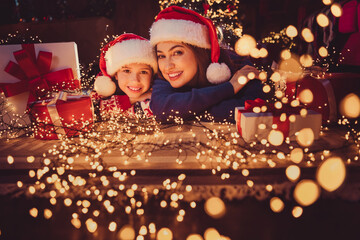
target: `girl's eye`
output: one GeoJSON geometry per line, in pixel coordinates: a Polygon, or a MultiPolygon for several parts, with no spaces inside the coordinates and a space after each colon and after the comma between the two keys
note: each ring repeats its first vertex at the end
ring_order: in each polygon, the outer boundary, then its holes
{"type": "Polygon", "coordinates": [[[126,73],[130,73],[130,70],[128,69],[123,69],[122,72],[126,73]]]}
{"type": "Polygon", "coordinates": [[[163,55],[157,55],[158,60],[159,59],[162,59],[166,57],[163,55]]]}
{"type": "Polygon", "coordinates": [[[144,74],[149,74],[149,72],[147,71],[142,71],[139,73],[144,74]]]}

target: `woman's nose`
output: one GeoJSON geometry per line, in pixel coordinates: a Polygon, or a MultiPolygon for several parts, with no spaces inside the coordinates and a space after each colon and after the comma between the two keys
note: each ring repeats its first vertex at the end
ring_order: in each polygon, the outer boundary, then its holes
{"type": "Polygon", "coordinates": [[[173,58],[170,58],[166,60],[166,65],[165,66],[166,70],[172,70],[170,69],[174,68],[175,65],[172,59],[173,58]]]}

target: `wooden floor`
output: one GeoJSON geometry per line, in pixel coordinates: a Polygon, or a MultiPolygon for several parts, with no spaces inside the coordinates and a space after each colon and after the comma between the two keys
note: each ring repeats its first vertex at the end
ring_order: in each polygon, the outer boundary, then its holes
{"type": "MultiPolygon", "coordinates": [[[[94,172],[83,155],[77,158],[72,169],[66,171],[66,175],[80,176],[87,180],[86,185],[70,188],[69,195],[74,203],[68,207],[63,204],[65,196],[57,197],[57,205],[50,204],[49,199],[50,184],[32,196],[26,188],[35,184],[38,179],[29,177],[29,171],[43,166],[43,154],[61,142],[57,140],[48,141],[29,138],[18,138],[10,140],[0,140],[0,239],[82,239],[118,239],[116,234],[123,225],[132,224],[137,232],[142,225],[148,225],[153,222],[158,230],[163,227],[172,229],[175,240],[185,240],[190,233],[197,233],[203,235],[207,228],[216,228],[221,234],[234,240],[253,239],[360,239],[360,231],[358,227],[360,220],[360,164],[357,160],[345,161],[351,156],[358,154],[358,148],[345,139],[343,129],[334,129],[330,131],[324,131],[321,137],[310,149],[314,154],[315,160],[301,163],[301,179],[315,179],[316,172],[322,161],[319,157],[326,149],[331,150],[331,156],[341,156],[346,163],[347,176],[342,187],[332,194],[322,190],[319,199],[311,206],[303,207],[303,214],[297,219],[292,214],[293,208],[298,205],[291,194],[296,183],[289,181],[285,174],[285,168],[293,163],[287,159],[273,158],[275,165],[270,168],[268,163],[260,161],[251,161],[241,167],[249,170],[249,176],[244,176],[241,171],[229,168],[213,174],[211,164],[205,164],[207,159],[196,159],[194,154],[188,154],[182,165],[176,163],[178,149],[167,149],[155,152],[147,162],[131,159],[124,160],[116,150],[103,156],[106,166],[116,166],[118,170],[129,175],[123,182],[110,181],[110,185],[105,187],[101,185],[100,176],[92,179],[88,175],[94,172]],[[162,191],[157,195],[149,195],[143,207],[145,215],[124,214],[124,201],[128,198],[120,191],[118,197],[108,198],[115,207],[115,212],[111,214],[107,213],[102,202],[92,199],[88,214],[81,213],[82,209],[75,202],[85,199],[84,192],[96,186],[100,189],[116,189],[123,183],[126,190],[135,184],[141,189],[145,188],[149,191],[162,188],[166,179],[177,183],[179,174],[186,174],[185,180],[180,182],[178,190],[162,191]],[[221,219],[213,219],[204,212],[204,200],[211,196],[219,196],[226,204],[226,213],[221,219]],[[275,213],[270,208],[270,199],[276,196],[283,200],[285,207],[281,213],[275,213]],[[184,199],[178,202],[178,208],[169,207],[172,192],[184,193],[184,199]],[[97,230],[93,235],[86,229],[85,220],[91,217],[99,224],[97,230]],[[79,214],[82,226],[77,230],[71,223],[73,213],[79,214]],[[180,208],[187,212],[182,223],[176,220],[180,208]],[[115,233],[108,230],[109,221],[115,221],[118,225],[115,233]],[[44,219],[44,209],[50,209],[53,215],[50,219],[44,219]],[[38,215],[35,219],[28,213],[31,208],[38,209],[38,215]],[[187,185],[192,185],[192,192],[188,193],[183,189],[187,185]],[[27,156],[34,156],[36,160],[32,163],[27,162],[27,156]],[[9,154],[14,158],[14,163],[10,165],[7,161],[9,154]],[[162,208],[159,203],[164,200],[168,202],[167,207],[162,208]],[[188,205],[192,201],[196,201],[197,207],[193,209],[188,205]],[[100,210],[100,216],[95,217],[91,214],[95,210],[100,210]],[[274,187],[272,191],[264,190],[268,184],[274,187]],[[25,185],[20,188],[16,185],[19,180],[25,185]],[[130,177],[131,170],[136,170],[136,174],[130,177]],[[224,174],[229,174],[229,178],[222,178],[224,174]],[[249,180],[253,182],[255,186],[249,186],[249,180]]],[[[112,179],[112,171],[104,171],[101,176],[112,179]]],[[[173,138],[177,141],[179,133],[173,130],[173,138]]],[[[158,142],[170,139],[169,135],[165,138],[157,138],[158,142]]],[[[153,235],[147,234],[144,239],[155,239],[153,235]]],[[[140,194],[138,201],[144,201],[144,196],[140,194]]],[[[278,147],[285,153],[290,149],[278,147]]],[[[185,139],[187,133],[181,133],[181,137],[185,139]]],[[[259,154],[256,159],[262,159],[259,154]]]]}

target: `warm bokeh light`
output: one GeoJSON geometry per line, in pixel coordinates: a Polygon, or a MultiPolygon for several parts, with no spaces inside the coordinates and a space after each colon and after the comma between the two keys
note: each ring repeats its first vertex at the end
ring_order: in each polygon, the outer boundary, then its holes
{"type": "Polygon", "coordinates": [[[314,36],[310,29],[308,28],[304,28],[301,33],[302,36],[306,42],[310,43],[314,41],[314,36]]]}
{"type": "Polygon", "coordinates": [[[298,218],[302,215],[303,211],[303,209],[299,206],[295,206],[292,211],[292,215],[296,218],[298,218]]]}
{"type": "Polygon", "coordinates": [[[311,67],[313,64],[313,60],[311,56],[312,55],[306,54],[304,54],[300,56],[300,62],[303,67],[311,67]]]}
{"type": "Polygon", "coordinates": [[[221,237],[218,231],[214,228],[209,228],[205,230],[204,235],[204,239],[207,240],[220,240],[221,238],[221,237]]]}
{"type": "Polygon", "coordinates": [[[203,237],[201,235],[197,234],[191,234],[185,239],[188,240],[203,240],[203,237]]]}
{"type": "Polygon", "coordinates": [[[283,142],[284,140],[284,136],[282,132],[277,130],[271,130],[269,134],[268,139],[269,143],[275,146],[280,146],[283,142]]]}
{"type": "Polygon", "coordinates": [[[300,102],[302,102],[304,104],[308,104],[312,102],[313,100],[313,94],[311,90],[309,89],[305,89],[300,92],[299,97],[300,102]]]}
{"type": "Polygon", "coordinates": [[[299,179],[301,171],[299,167],[295,165],[291,165],[286,168],[286,174],[287,178],[291,181],[295,181],[299,179]]]}
{"type": "Polygon", "coordinates": [[[71,223],[75,228],[79,229],[81,226],[81,221],[77,218],[73,218],[72,220],[71,218],[71,223]]]}
{"type": "Polygon", "coordinates": [[[275,72],[271,75],[270,79],[274,82],[279,82],[281,80],[281,76],[279,72],[275,72]]]}
{"type": "Polygon", "coordinates": [[[109,231],[114,232],[116,230],[117,226],[116,222],[110,222],[109,227],[108,226],[109,231]]]}
{"type": "Polygon", "coordinates": [[[268,85],[264,85],[263,88],[263,92],[265,93],[269,93],[271,91],[271,87],[268,85]]]}
{"type": "Polygon", "coordinates": [[[279,71],[284,72],[282,73],[286,74],[286,81],[289,82],[297,81],[302,75],[303,71],[300,63],[298,58],[293,54],[292,53],[292,57],[286,60],[281,61],[279,65],[279,71]]]}
{"type": "Polygon", "coordinates": [[[329,20],[327,16],[325,14],[321,13],[317,15],[316,20],[319,25],[319,26],[323,27],[327,27],[329,24],[329,20]]]}
{"type": "Polygon", "coordinates": [[[300,181],[296,186],[294,190],[294,197],[297,202],[301,205],[304,206],[308,206],[314,203],[318,198],[320,194],[320,190],[317,184],[312,180],[305,179],[305,180],[300,181]]]}
{"type": "Polygon", "coordinates": [[[97,229],[98,226],[96,222],[92,220],[94,219],[90,218],[86,220],[85,224],[87,228],[87,229],[90,233],[94,233],[97,229]]]}
{"type": "Polygon", "coordinates": [[[13,164],[14,162],[14,160],[13,156],[9,155],[7,158],[8,165],[9,164],[13,164]]]}
{"type": "Polygon", "coordinates": [[[262,82],[263,81],[267,80],[267,73],[263,71],[262,70],[259,74],[259,78],[262,82]]]}
{"type": "Polygon", "coordinates": [[[30,215],[35,218],[38,216],[38,209],[37,208],[33,208],[29,210],[30,215]]]}
{"type": "Polygon", "coordinates": [[[349,118],[356,118],[360,116],[360,99],[356,94],[352,93],[350,93],[342,99],[339,106],[339,110],[341,114],[349,118]]]}
{"type": "Polygon", "coordinates": [[[44,209],[44,218],[46,219],[50,219],[52,216],[53,215],[51,210],[49,209],[44,209]]]}
{"type": "Polygon", "coordinates": [[[334,191],[340,187],[343,183],[345,179],[346,175],[346,168],[344,163],[342,159],[338,157],[334,157],[326,160],[321,164],[317,171],[316,178],[320,186],[326,190],[330,192],[334,191]]]}
{"type": "Polygon", "coordinates": [[[33,163],[35,161],[35,157],[33,156],[28,156],[27,159],[28,164],[29,163],[33,163]]]}
{"type": "Polygon", "coordinates": [[[285,50],[282,50],[280,55],[283,60],[286,60],[291,58],[291,52],[287,49],[283,49],[285,50]]]}
{"type": "Polygon", "coordinates": [[[238,79],[238,83],[242,85],[246,84],[247,80],[247,77],[245,76],[240,76],[238,79]]]}
{"type": "Polygon", "coordinates": [[[295,26],[291,25],[289,25],[286,29],[286,35],[291,38],[293,38],[297,36],[298,34],[297,28],[295,26]]]}
{"type": "Polygon", "coordinates": [[[325,5],[329,5],[334,1],[332,0],[322,0],[323,4],[325,5]]]}
{"type": "Polygon", "coordinates": [[[270,207],[272,211],[277,212],[277,213],[282,211],[284,208],[284,203],[281,199],[277,197],[273,197],[272,199],[271,197],[270,203],[270,207]]]}
{"type": "Polygon", "coordinates": [[[252,50],[252,49],[256,48],[256,41],[252,36],[245,34],[235,43],[235,50],[238,55],[243,56],[249,55],[252,50]]]}
{"type": "Polygon", "coordinates": [[[327,57],[328,56],[328,52],[327,47],[326,49],[323,45],[322,47],[320,47],[318,51],[320,56],[323,57],[327,57]]]}
{"type": "Polygon", "coordinates": [[[333,5],[332,3],[331,9],[331,13],[336,17],[341,17],[342,15],[342,8],[340,4],[338,3],[334,3],[333,5]]]}
{"type": "Polygon", "coordinates": [[[266,48],[260,48],[259,52],[259,56],[262,58],[266,58],[268,56],[268,52],[266,48]]]}
{"type": "Polygon", "coordinates": [[[220,198],[216,197],[212,197],[208,199],[207,199],[204,206],[205,212],[210,216],[215,219],[220,218],[224,216],[226,211],[226,207],[224,203],[220,198]]]}
{"type": "Polygon", "coordinates": [[[162,228],[158,231],[157,236],[157,240],[171,240],[173,239],[173,235],[172,231],[168,228],[162,228]]]}
{"type": "Polygon", "coordinates": [[[298,144],[304,147],[308,147],[312,145],[314,141],[314,137],[315,138],[313,130],[310,128],[302,128],[298,133],[296,137],[296,140],[298,144]]]}
{"type": "Polygon", "coordinates": [[[252,48],[250,52],[250,56],[253,58],[257,58],[256,59],[260,57],[260,53],[259,49],[255,48],[252,48]]]}
{"type": "Polygon", "coordinates": [[[117,235],[117,239],[120,240],[133,240],[135,239],[135,235],[136,235],[135,231],[132,226],[128,225],[124,225],[119,231],[117,235]]]}

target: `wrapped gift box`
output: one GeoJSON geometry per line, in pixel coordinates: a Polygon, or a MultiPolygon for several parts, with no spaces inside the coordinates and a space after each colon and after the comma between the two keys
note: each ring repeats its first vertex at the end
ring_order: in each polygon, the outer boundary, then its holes
{"type": "Polygon", "coordinates": [[[63,42],[61,43],[51,43],[4,45],[0,45],[0,89],[5,95],[8,102],[12,105],[13,113],[23,115],[27,109],[27,105],[30,101],[34,101],[42,97],[47,93],[56,90],[73,90],[80,89],[80,71],[77,50],[77,45],[73,42],[63,42]]]}
{"type": "Polygon", "coordinates": [[[316,78],[309,76],[303,78],[296,82],[288,83],[286,89],[285,94],[289,99],[298,98],[300,93],[305,89],[309,89],[313,94],[313,100],[311,103],[305,104],[306,108],[316,111],[322,114],[322,118],[323,124],[336,121],[340,117],[339,112],[339,105],[341,101],[347,94],[352,93],[359,93],[360,89],[360,74],[352,73],[329,73],[320,78],[316,78]]]}
{"type": "Polygon", "coordinates": [[[279,121],[280,114],[275,115],[271,112],[264,112],[256,113],[252,111],[246,110],[245,107],[237,107],[235,110],[235,114],[236,126],[238,131],[242,137],[246,142],[259,141],[263,139],[268,139],[269,132],[273,129],[273,125],[276,124],[277,128],[275,129],[282,131],[285,138],[289,137],[291,141],[296,139],[295,133],[299,131],[304,128],[310,128],[313,130],[315,139],[319,138],[320,129],[322,124],[321,118],[321,114],[312,110],[308,110],[307,116],[303,117],[298,114],[294,114],[296,121],[290,122],[288,118],[290,114],[287,114],[287,120],[283,122],[279,121]],[[265,125],[265,129],[260,129],[259,126],[261,124],[265,125]]]}
{"type": "Polygon", "coordinates": [[[94,122],[94,114],[92,102],[90,97],[85,95],[67,96],[62,92],[57,94],[54,98],[38,101],[31,103],[31,107],[29,113],[31,120],[34,125],[34,137],[40,139],[58,139],[64,136],[71,137],[77,136],[81,133],[89,131],[92,127],[94,122]]]}

